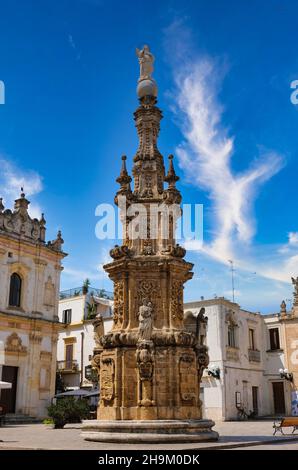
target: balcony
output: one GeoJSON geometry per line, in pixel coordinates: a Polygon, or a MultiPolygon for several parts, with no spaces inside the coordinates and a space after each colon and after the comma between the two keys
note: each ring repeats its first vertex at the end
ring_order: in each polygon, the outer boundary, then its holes
{"type": "Polygon", "coordinates": [[[79,371],[78,362],[75,360],[71,360],[73,361],[57,361],[57,371],[61,372],[62,373],[75,373],[79,371]]]}
{"type": "Polygon", "coordinates": [[[261,355],[259,350],[248,349],[248,354],[249,362],[261,362],[261,355]]]}
{"type": "Polygon", "coordinates": [[[238,362],[240,358],[239,353],[239,348],[228,346],[227,345],[226,352],[226,359],[227,361],[231,361],[238,362]]]}

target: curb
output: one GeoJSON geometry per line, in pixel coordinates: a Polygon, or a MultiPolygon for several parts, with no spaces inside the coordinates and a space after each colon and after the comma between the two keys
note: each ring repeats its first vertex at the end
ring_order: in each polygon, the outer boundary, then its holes
{"type": "Polygon", "coordinates": [[[298,442],[298,436],[294,437],[292,437],[278,438],[272,439],[272,438],[260,441],[241,442],[237,443],[225,443],[217,445],[200,447],[201,448],[193,448],[196,450],[214,450],[229,449],[245,447],[250,447],[262,445],[267,444],[286,442],[298,442]]]}

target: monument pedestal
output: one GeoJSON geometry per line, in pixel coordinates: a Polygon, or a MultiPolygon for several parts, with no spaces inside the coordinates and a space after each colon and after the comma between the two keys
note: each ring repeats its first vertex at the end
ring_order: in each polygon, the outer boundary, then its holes
{"type": "Polygon", "coordinates": [[[200,420],[112,420],[108,421],[92,420],[84,421],[81,436],[86,440],[101,442],[134,443],[175,443],[208,442],[218,440],[218,433],[212,430],[215,423],[210,420],[205,420],[200,420]]]}

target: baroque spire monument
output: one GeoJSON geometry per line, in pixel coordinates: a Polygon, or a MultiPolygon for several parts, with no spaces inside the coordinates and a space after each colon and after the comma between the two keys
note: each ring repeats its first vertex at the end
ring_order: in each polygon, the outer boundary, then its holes
{"type": "MultiPolygon", "coordinates": [[[[200,383],[204,368],[208,366],[208,349],[205,342],[207,320],[202,313],[194,318],[194,324],[189,327],[184,323],[183,292],[185,282],[192,278],[193,265],[184,259],[186,252],[175,240],[176,223],[181,214],[181,195],[175,184],[179,179],[175,172],[172,155],[170,155],[167,174],[165,170],[164,160],[157,146],[162,111],[157,107],[157,84],[152,77],[154,58],[147,45],[136,51],[140,67],[140,75],[137,86],[139,105],[134,114],[139,143],[133,162],[133,184],[126,167],[126,157],[122,156],[122,167],[117,181],[120,187],[115,197],[115,203],[119,206],[123,228],[123,240],[121,246],[116,245],[110,252],[113,261],[103,266],[114,284],[114,314],[112,331],[97,338],[92,363],[99,375],[100,398],[98,406],[97,420],[86,421],[83,426],[82,435],[86,440],[124,442],[182,442],[208,440],[217,440],[218,434],[211,429],[215,422],[201,418],[200,383]]],[[[102,331],[97,325],[102,320],[98,317],[95,322],[95,331],[102,331]]]]}

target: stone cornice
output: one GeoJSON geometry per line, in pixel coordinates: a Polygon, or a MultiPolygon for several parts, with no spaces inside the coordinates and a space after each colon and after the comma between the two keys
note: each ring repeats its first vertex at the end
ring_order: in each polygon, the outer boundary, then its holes
{"type": "Polygon", "coordinates": [[[3,317],[8,320],[12,317],[18,318],[19,320],[27,322],[32,322],[33,320],[35,324],[38,325],[42,326],[43,324],[47,324],[53,326],[58,329],[60,325],[58,321],[54,321],[47,319],[41,318],[37,318],[28,314],[24,315],[13,312],[8,312],[0,311],[0,321],[3,317]]]}
{"type": "MultiPolygon", "coordinates": [[[[240,308],[239,304],[238,304],[234,302],[234,303],[226,299],[219,297],[220,298],[197,301],[189,302],[184,303],[184,309],[190,308],[197,308],[206,306],[217,305],[224,305],[230,308],[240,309],[240,308]]],[[[253,313],[251,312],[246,312],[249,313],[253,313]]]]}
{"type": "Polygon", "coordinates": [[[51,258],[58,259],[56,258],[62,259],[68,255],[66,252],[54,250],[45,244],[40,242],[35,242],[15,235],[11,233],[7,233],[0,231],[0,245],[2,240],[4,241],[6,246],[9,244],[11,249],[18,250],[24,250],[26,253],[31,254],[36,256],[36,249],[46,257],[50,255],[50,260],[51,258]],[[29,248],[29,252],[26,252],[25,247],[29,248]],[[21,247],[19,246],[21,242],[21,247]]]}

